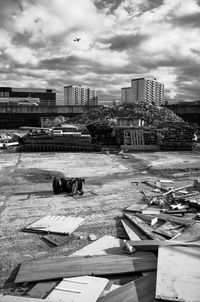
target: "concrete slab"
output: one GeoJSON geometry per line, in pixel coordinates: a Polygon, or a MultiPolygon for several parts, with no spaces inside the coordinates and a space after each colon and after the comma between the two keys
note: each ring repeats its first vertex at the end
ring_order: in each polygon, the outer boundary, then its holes
{"type": "Polygon", "coordinates": [[[175,152],[154,152],[156,153],[148,152],[144,152],[136,153],[132,154],[133,157],[147,162],[148,168],[153,171],[154,170],[171,169],[175,170],[176,169],[200,169],[200,153],[198,153],[187,151],[177,152],[173,151],[175,152]]]}

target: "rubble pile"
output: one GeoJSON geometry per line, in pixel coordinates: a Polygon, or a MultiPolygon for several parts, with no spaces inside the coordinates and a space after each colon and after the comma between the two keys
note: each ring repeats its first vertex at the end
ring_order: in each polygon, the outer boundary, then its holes
{"type": "Polygon", "coordinates": [[[87,113],[73,119],[72,121],[74,121],[87,124],[93,121],[105,122],[111,125],[115,124],[115,117],[125,117],[132,116],[144,119],[147,125],[152,125],[155,120],[160,121],[179,122],[183,122],[183,120],[170,110],[164,107],[159,107],[155,105],[149,104],[123,104],[116,107],[101,107],[97,109],[87,113]]]}
{"type": "MultiPolygon", "coordinates": [[[[140,202],[131,204],[123,210],[123,215],[120,220],[126,234],[126,240],[107,235],[100,238],[93,234],[89,235],[91,243],[69,256],[57,258],[48,258],[23,262],[20,266],[14,282],[19,285],[30,284],[29,290],[19,292],[21,296],[0,295],[0,302],[26,302],[28,297],[33,302],[44,300],[58,302],[64,301],[117,302],[125,301],[129,302],[178,301],[198,302],[200,295],[199,279],[200,271],[200,197],[200,183],[195,179],[193,183],[178,188],[171,179],[162,179],[155,183],[144,181],[136,184],[151,187],[152,191],[148,193],[141,191],[143,197],[140,202]]],[[[52,215],[43,217],[24,227],[22,231],[38,233],[42,231],[43,235],[41,239],[46,243],[51,243],[54,247],[66,244],[70,240],[73,232],[84,222],[84,218],[61,215],[52,215]]]]}

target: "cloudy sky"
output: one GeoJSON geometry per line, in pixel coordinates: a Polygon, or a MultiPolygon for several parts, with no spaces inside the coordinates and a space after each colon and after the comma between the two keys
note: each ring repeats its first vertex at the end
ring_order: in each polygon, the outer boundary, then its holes
{"type": "Polygon", "coordinates": [[[156,78],[165,85],[165,99],[170,100],[191,100],[200,99],[200,0],[0,0],[0,86],[57,88],[57,99],[63,99],[63,86],[73,84],[90,86],[97,89],[100,100],[105,102],[120,98],[120,88],[130,86],[131,78],[147,76],[156,78]],[[74,41],[75,36],[82,39],[78,42],[74,41]]]}

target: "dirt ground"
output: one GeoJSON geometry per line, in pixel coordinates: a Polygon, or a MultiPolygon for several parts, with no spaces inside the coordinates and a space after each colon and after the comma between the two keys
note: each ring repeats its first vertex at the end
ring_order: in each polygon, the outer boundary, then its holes
{"type": "Polygon", "coordinates": [[[174,180],[177,187],[190,183],[196,178],[200,177],[200,154],[192,152],[181,152],[129,153],[125,157],[114,154],[86,153],[28,153],[20,154],[1,152],[0,157],[0,273],[0,293],[9,293],[17,289],[13,287],[13,282],[19,264],[23,261],[68,255],[89,243],[88,234],[94,233],[98,238],[104,235],[125,236],[118,220],[122,209],[132,203],[139,203],[142,197],[140,190],[147,192],[152,190],[140,182],[146,180],[153,182],[166,177],[174,180]],[[73,234],[77,235],[68,243],[60,247],[51,248],[43,242],[38,234],[24,233],[20,229],[44,215],[58,215],[60,214],[84,217],[85,221],[73,234]],[[72,177],[83,177],[87,180],[84,187],[85,195],[77,197],[70,197],[65,194],[54,195],[52,189],[52,178],[57,175],[72,177]],[[136,186],[134,182],[139,182],[136,186]]]}

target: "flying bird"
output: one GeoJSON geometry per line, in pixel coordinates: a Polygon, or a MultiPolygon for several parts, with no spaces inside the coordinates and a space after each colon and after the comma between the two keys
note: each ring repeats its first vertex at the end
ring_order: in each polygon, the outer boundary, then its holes
{"type": "Polygon", "coordinates": [[[82,39],[81,38],[77,38],[77,37],[72,41],[77,42],[78,42],[82,39]]]}

